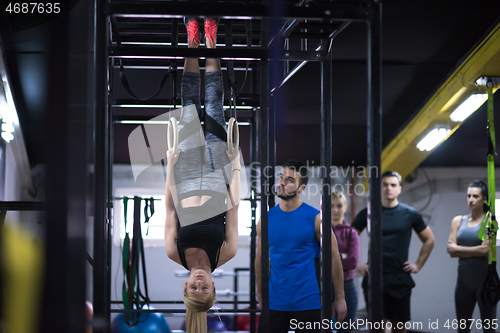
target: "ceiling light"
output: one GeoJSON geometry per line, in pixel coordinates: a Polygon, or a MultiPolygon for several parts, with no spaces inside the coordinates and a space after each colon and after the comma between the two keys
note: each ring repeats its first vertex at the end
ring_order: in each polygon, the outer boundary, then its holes
{"type": "Polygon", "coordinates": [[[12,133],[8,132],[1,132],[1,137],[8,143],[14,139],[14,137],[12,133]]]}
{"type": "Polygon", "coordinates": [[[14,132],[14,128],[12,124],[11,123],[4,120],[4,121],[1,126],[1,130],[4,132],[9,132],[13,133],[14,132]]]}
{"type": "Polygon", "coordinates": [[[489,95],[482,93],[478,93],[471,95],[454,110],[450,115],[450,119],[455,122],[462,122],[466,119],[484,103],[487,99],[489,95]]]}
{"type": "Polygon", "coordinates": [[[441,127],[435,127],[417,144],[417,148],[421,151],[429,151],[436,147],[439,144],[446,138],[451,131],[449,128],[441,127]]]}
{"type": "Polygon", "coordinates": [[[1,137],[8,143],[14,139],[14,134],[13,136],[14,128],[13,123],[4,118],[3,118],[1,122],[1,137]]]}

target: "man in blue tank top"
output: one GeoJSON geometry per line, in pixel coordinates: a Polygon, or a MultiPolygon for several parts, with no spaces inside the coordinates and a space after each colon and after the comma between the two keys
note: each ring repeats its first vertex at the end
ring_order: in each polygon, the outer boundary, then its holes
{"type": "MultiPolygon", "coordinates": [[[[269,255],[270,261],[269,292],[270,327],[266,329],[259,325],[259,333],[285,333],[292,329],[297,333],[302,332],[320,332],[322,323],[321,318],[321,302],[320,289],[317,278],[315,261],[319,257],[320,243],[320,215],[318,210],[301,201],[299,194],[305,190],[308,180],[308,172],[306,167],[303,163],[293,160],[285,163],[278,184],[277,193],[280,200],[279,204],[270,210],[268,214],[269,255]]],[[[334,285],[336,298],[333,304],[333,308],[337,315],[337,320],[342,321],[347,311],[344,295],[343,284],[343,271],[336,239],[332,234],[332,278],[334,285]]],[[[261,227],[260,222],[257,226],[258,239],[255,266],[257,285],[257,298],[260,304],[262,299],[261,286],[261,227]]]]}
{"type": "MultiPolygon", "coordinates": [[[[401,177],[396,171],[387,171],[382,174],[381,179],[382,214],[383,270],[383,309],[384,321],[390,320],[393,333],[406,333],[405,323],[411,319],[410,312],[410,300],[412,288],[416,285],[410,275],[420,271],[432,251],[434,244],[434,237],[432,231],[424,222],[419,212],[413,208],[398,201],[398,197],[402,190],[401,177]],[[413,263],[408,261],[410,241],[413,229],[423,243],[417,261],[413,263]]],[[[362,209],[351,225],[359,234],[367,227],[367,209],[362,209]]],[[[365,302],[367,298],[368,286],[367,277],[369,270],[369,266],[359,261],[357,269],[364,275],[363,286],[365,294],[365,302]]]]}

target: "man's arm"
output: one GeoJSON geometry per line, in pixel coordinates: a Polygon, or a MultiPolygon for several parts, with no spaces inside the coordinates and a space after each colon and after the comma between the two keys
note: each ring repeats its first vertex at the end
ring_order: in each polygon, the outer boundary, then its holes
{"type": "Polygon", "coordinates": [[[428,225],[423,231],[421,231],[418,235],[423,244],[416,262],[413,264],[408,261],[404,263],[403,270],[410,273],[418,273],[425,263],[429,256],[434,246],[434,237],[432,231],[428,225]]]}
{"type": "MultiPolygon", "coordinates": [[[[367,276],[369,273],[369,265],[368,265],[365,263],[358,260],[357,267],[356,265],[356,270],[364,276],[367,276]]],[[[359,235],[361,235],[362,231],[359,230],[354,227],[353,226],[353,230],[359,235]]]]}
{"type": "MultiPolygon", "coordinates": [[[[345,302],[344,285],[344,277],[342,264],[340,254],[339,254],[337,241],[333,232],[332,231],[331,248],[332,272],[332,278],[334,286],[335,294],[335,300],[333,304],[333,316],[337,315],[337,321],[341,322],[346,316],[347,312],[347,307],[345,302]]],[[[321,232],[321,223],[320,214],[318,214],[315,219],[316,236],[319,243],[320,242],[321,232]]]]}
{"type": "Polygon", "coordinates": [[[259,222],[256,226],[257,238],[257,245],[255,263],[256,286],[257,288],[257,300],[260,305],[262,305],[262,273],[261,258],[262,254],[261,237],[261,221],[259,218],[259,222]]]}

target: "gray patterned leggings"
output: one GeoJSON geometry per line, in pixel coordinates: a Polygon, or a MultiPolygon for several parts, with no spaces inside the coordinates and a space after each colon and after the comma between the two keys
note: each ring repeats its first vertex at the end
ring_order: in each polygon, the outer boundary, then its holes
{"type": "Polygon", "coordinates": [[[196,195],[209,195],[225,199],[227,192],[227,186],[232,176],[231,165],[226,154],[227,145],[226,138],[226,124],[223,111],[223,92],[222,73],[219,71],[205,72],[205,135],[201,129],[200,120],[201,110],[200,93],[201,79],[199,73],[187,72],[183,73],[181,89],[181,95],[183,110],[178,126],[179,134],[179,148],[181,152],[179,159],[174,168],[178,196],[179,200],[196,195]]]}

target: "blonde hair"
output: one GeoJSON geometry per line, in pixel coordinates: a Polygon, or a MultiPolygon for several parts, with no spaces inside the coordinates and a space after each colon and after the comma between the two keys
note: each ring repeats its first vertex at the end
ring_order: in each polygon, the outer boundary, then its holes
{"type": "Polygon", "coordinates": [[[184,288],[184,296],[183,300],[186,307],[186,333],[207,333],[207,316],[206,314],[210,308],[214,305],[216,297],[215,285],[212,293],[206,302],[193,297],[189,297],[187,292],[187,288],[184,288]]]}
{"type": "Polygon", "coordinates": [[[339,198],[342,202],[343,200],[343,204],[347,207],[347,201],[346,197],[343,192],[339,192],[335,191],[331,193],[331,199],[332,201],[337,198],[339,198]]]}

